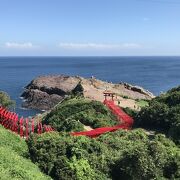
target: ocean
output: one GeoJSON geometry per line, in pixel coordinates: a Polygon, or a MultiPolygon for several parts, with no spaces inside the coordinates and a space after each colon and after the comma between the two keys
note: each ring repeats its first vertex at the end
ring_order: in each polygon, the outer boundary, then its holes
{"type": "Polygon", "coordinates": [[[32,80],[38,76],[43,75],[55,74],[77,75],[85,77],[89,77],[93,76],[99,79],[115,83],[121,82],[125,82],[136,85],[141,86],[157,95],[168,90],[169,89],[178,85],[180,85],[180,57],[0,57],[0,90],[5,91],[10,95],[12,99],[16,101],[16,112],[23,116],[32,116],[39,112],[39,111],[21,108],[22,99],[19,99],[24,87],[32,80]]]}

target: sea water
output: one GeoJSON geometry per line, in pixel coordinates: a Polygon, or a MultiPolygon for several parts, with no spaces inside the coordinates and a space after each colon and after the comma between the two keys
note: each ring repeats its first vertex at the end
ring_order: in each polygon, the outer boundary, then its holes
{"type": "Polygon", "coordinates": [[[178,85],[180,85],[180,57],[0,57],[0,90],[6,91],[16,102],[16,110],[20,115],[27,116],[36,114],[39,111],[23,109],[21,107],[22,99],[20,97],[24,89],[23,88],[32,80],[38,76],[42,75],[57,74],[76,75],[85,77],[89,78],[89,77],[93,76],[99,79],[115,83],[126,82],[135,85],[141,86],[157,95],[168,90],[169,89],[178,85]]]}

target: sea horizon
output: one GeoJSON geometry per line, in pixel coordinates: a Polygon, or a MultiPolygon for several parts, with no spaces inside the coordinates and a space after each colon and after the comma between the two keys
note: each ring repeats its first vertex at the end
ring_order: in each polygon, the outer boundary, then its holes
{"type": "Polygon", "coordinates": [[[124,82],[139,86],[144,88],[156,95],[158,95],[162,92],[164,92],[175,86],[179,85],[180,73],[180,57],[158,56],[160,57],[150,56],[115,56],[117,57],[107,56],[103,57],[103,56],[80,57],[76,56],[71,57],[71,56],[62,57],[56,56],[35,56],[31,57],[23,56],[20,57],[16,56],[8,57],[0,57],[0,78],[1,84],[0,89],[7,92],[17,103],[17,112],[27,115],[32,115],[37,112],[33,110],[22,110],[21,103],[22,105],[22,99],[19,98],[24,90],[23,88],[38,76],[47,75],[54,75],[63,74],[73,76],[81,76],[87,78],[93,76],[98,79],[109,82],[116,83],[124,82]]]}

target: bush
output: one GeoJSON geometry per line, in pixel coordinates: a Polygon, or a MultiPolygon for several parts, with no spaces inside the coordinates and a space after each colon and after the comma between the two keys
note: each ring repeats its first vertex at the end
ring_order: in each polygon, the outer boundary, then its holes
{"type": "Polygon", "coordinates": [[[180,143],[180,124],[180,91],[180,87],[172,89],[165,94],[159,96],[154,99],[149,103],[149,107],[142,108],[142,109],[138,114],[135,119],[136,119],[136,125],[142,127],[153,129],[157,130],[157,129],[161,131],[173,139],[176,143],[180,143]]]}
{"type": "Polygon", "coordinates": [[[138,113],[137,118],[136,118],[139,124],[139,125],[143,125],[143,127],[153,128],[154,127],[161,129],[165,129],[169,128],[170,124],[168,117],[169,109],[167,105],[166,104],[155,101],[154,101],[152,102],[151,102],[149,107],[145,108],[144,108],[138,113]]]}
{"type": "Polygon", "coordinates": [[[116,180],[121,179],[125,179],[134,180],[138,179],[138,180],[161,179],[176,179],[180,178],[180,152],[178,148],[171,141],[169,144],[169,140],[167,138],[163,138],[163,143],[159,140],[160,135],[156,136],[155,137],[152,141],[148,141],[145,143],[139,143],[135,146],[129,149],[126,149],[123,154],[121,158],[117,159],[113,165],[112,166],[112,179],[116,180]]]}
{"type": "Polygon", "coordinates": [[[40,136],[36,135],[32,136],[30,140],[28,141],[29,151],[31,155],[33,162],[37,163],[42,170],[44,172],[51,176],[54,179],[60,179],[64,180],[75,179],[79,180],[85,178],[90,180],[101,179],[103,180],[105,177],[102,173],[98,173],[97,171],[89,160],[94,156],[101,156],[102,150],[101,144],[93,140],[86,137],[74,137],[67,134],[60,134],[53,132],[55,133],[45,133],[40,136]]]}
{"type": "Polygon", "coordinates": [[[15,106],[15,102],[11,100],[10,96],[6,93],[2,91],[0,91],[0,105],[4,107],[9,108],[15,106]]]}
{"type": "Polygon", "coordinates": [[[83,136],[75,137],[65,133],[45,133],[39,136],[37,135],[33,135],[28,142],[29,152],[34,163],[37,163],[40,168],[54,179],[68,180],[69,179],[75,180],[84,179],[94,180],[95,179],[101,180],[112,179],[116,180],[117,179],[170,179],[180,178],[180,161],[179,150],[173,142],[162,135],[157,135],[149,137],[142,129],[136,129],[138,130],[128,131],[120,130],[102,135],[96,139],[91,139],[83,136]]]}
{"type": "Polygon", "coordinates": [[[112,114],[110,110],[101,103],[100,102],[87,100],[81,97],[76,97],[74,98],[65,100],[64,102],[60,104],[45,117],[43,123],[48,124],[55,128],[58,131],[64,131],[68,132],[73,131],[80,131],[84,130],[84,125],[90,126],[93,128],[101,127],[106,126],[112,126],[118,123],[115,116],[112,114]]]}
{"type": "Polygon", "coordinates": [[[130,116],[134,118],[134,116],[135,118],[138,112],[135,110],[131,109],[128,107],[124,108],[122,108],[124,112],[128,114],[130,116]]]}

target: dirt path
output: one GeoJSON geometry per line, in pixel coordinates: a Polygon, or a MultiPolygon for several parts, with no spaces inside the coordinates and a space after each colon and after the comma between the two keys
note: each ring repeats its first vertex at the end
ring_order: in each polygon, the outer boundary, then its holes
{"type": "Polygon", "coordinates": [[[89,126],[85,126],[84,124],[84,129],[87,131],[93,130],[94,129],[89,126]]]}

